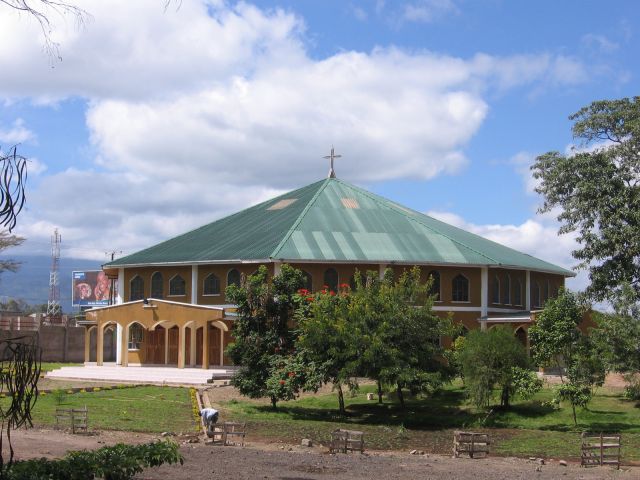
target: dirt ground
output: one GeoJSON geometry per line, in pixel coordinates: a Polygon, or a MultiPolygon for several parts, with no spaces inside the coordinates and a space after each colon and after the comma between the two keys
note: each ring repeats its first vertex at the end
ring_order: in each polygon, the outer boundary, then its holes
{"type": "MultiPolygon", "coordinates": [[[[309,448],[289,445],[251,442],[245,447],[225,447],[208,445],[203,443],[187,443],[185,439],[178,438],[185,461],[183,466],[175,465],[149,469],[136,478],[140,480],[254,479],[295,480],[340,478],[347,480],[382,478],[386,480],[419,478],[424,479],[496,480],[539,479],[640,479],[640,467],[624,467],[619,471],[608,468],[584,469],[575,464],[560,466],[557,460],[547,460],[543,466],[536,460],[494,457],[483,459],[454,458],[438,455],[412,455],[408,452],[380,452],[360,454],[341,454],[329,455],[324,447],[309,448]]],[[[17,458],[60,457],[68,450],[91,449],[118,442],[137,443],[150,441],[159,436],[126,432],[98,431],[91,435],[78,435],[47,429],[19,430],[12,435],[17,458]]]]}

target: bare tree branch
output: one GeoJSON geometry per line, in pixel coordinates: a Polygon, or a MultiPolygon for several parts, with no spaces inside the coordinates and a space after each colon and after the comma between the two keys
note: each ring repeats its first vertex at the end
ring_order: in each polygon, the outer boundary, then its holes
{"type": "Polygon", "coordinates": [[[84,25],[85,21],[91,17],[89,13],[83,9],[65,1],[45,0],[0,0],[0,4],[3,4],[17,11],[24,12],[36,19],[41,29],[44,39],[44,46],[45,50],[50,57],[55,57],[61,60],[59,52],[59,45],[50,38],[53,30],[50,14],[54,13],[63,17],[71,14],[74,18],[78,27],[84,25]]]}
{"type": "Polygon", "coordinates": [[[26,199],[25,192],[25,183],[27,179],[27,159],[17,153],[17,149],[15,145],[6,154],[0,147],[0,226],[5,227],[11,232],[16,225],[17,217],[24,205],[26,199]]]}

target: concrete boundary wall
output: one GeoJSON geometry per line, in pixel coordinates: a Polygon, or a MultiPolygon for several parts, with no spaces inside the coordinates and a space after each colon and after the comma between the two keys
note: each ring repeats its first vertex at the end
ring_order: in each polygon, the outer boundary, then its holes
{"type": "MultiPolygon", "coordinates": [[[[0,329],[0,341],[8,338],[21,336],[32,337],[38,334],[39,344],[42,349],[42,361],[49,362],[69,362],[80,363],[84,362],[85,327],[49,325],[40,325],[37,330],[0,329]]],[[[115,335],[106,334],[104,338],[104,361],[115,361],[115,348],[116,344],[115,335]]],[[[90,339],[92,341],[91,350],[94,353],[96,348],[95,341],[95,335],[92,335],[90,339]]]]}

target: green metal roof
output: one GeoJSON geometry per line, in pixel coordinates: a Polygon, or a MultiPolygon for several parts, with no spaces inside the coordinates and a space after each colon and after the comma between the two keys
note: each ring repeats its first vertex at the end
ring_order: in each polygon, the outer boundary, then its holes
{"type": "Polygon", "coordinates": [[[141,251],[105,264],[110,267],[151,264],[213,262],[247,260],[265,260],[382,263],[388,262],[504,266],[551,272],[572,277],[573,272],[491,241],[412,210],[335,178],[328,178],[277,197],[141,251]]]}

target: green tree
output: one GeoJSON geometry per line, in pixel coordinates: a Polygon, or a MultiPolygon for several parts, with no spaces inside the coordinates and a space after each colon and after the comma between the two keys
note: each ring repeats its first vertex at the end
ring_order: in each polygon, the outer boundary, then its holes
{"type": "Polygon", "coordinates": [[[444,351],[439,340],[444,336],[450,335],[452,330],[450,317],[440,317],[433,312],[433,297],[429,295],[431,281],[421,282],[419,268],[415,267],[410,270],[405,270],[395,282],[391,270],[387,268],[379,289],[371,292],[373,299],[370,310],[376,309],[378,322],[363,329],[368,334],[366,343],[363,349],[365,354],[361,356],[362,366],[361,371],[371,378],[379,379],[382,383],[395,389],[402,407],[404,407],[403,389],[407,389],[413,394],[423,391],[429,391],[439,387],[449,372],[443,360],[444,351]],[[380,356],[385,361],[379,363],[377,371],[372,371],[368,357],[380,356]],[[366,354],[374,347],[373,354],[366,354]]]}
{"type": "MultiPolygon", "coordinates": [[[[16,235],[12,235],[5,231],[0,231],[0,253],[7,249],[21,245],[25,239],[16,235]]],[[[0,259],[0,274],[6,271],[15,272],[19,267],[20,263],[10,259],[0,259]]],[[[1,215],[0,220],[1,222],[1,215]]]]}
{"type": "Polygon", "coordinates": [[[478,330],[471,331],[461,344],[457,357],[464,379],[466,390],[473,403],[480,408],[489,408],[493,394],[496,389],[500,392],[500,406],[509,409],[511,397],[515,394],[526,396],[533,394],[541,387],[541,382],[535,378],[535,374],[527,370],[529,366],[529,360],[525,349],[515,336],[513,330],[507,326],[497,326],[486,331],[478,330]]]}
{"type": "Polygon", "coordinates": [[[349,294],[343,286],[338,294],[325,289],[313,295],[309,294],[304,297],[306,306],[298,310],[297,316],[300,333],[297,343],[298,349],[305,351],[311,360],[320,367],[322,382],[332,384],[337,392],[340,413],[345,415],[345,408],[343,386],[354,387],[353,379],[357,373],[359,358],[362,343],[361,330],[355,325],[351,325],[348,313],[348,307],[350,300],[349,294]]]}
{"type": "Polygon", "coordinates": [[[405,272],[395,282],[390,269],[385,272],[384,278],[380,280],[377,272],[368,272],[364,280],[358,272],[355,277],[356,288],[352,291],[346,283],[340,286],[339,292],[329,292],[325,290],[311,297],[307,311],[300,322],[300,346],[314,358],[317,364],[324,366],[325,381],[333,383],[338,393],[340,411],[344,413],[343,385],[353,386],[353,377],[362,376],[377,380],[380,393],[382,384],[392,386],[397,391],[400,402],[404,405],[403,389],[409,389],[414,393],[440,384],[446,367],[441,360],[443,351],[438,340],[449,332],[450,319],[437,317],[432,311],[432,300],[427,293],[429,284],[420,283],[420,270],[416,268],[405,272]]]}
{"type": "Polygon", "coordinates": [[[535,363],[540,366],[558,368],[562,384],[557,390],[558,399],[569,401],[572,407],[574,422],[577,426],[576,406],[586,407],[591,398],[595,386],[602,385],[604,381],[605,367],[594,340],[580,330],[583,317],[584,306],[580,305],[576,295],[569,291],[562,289],[557,297],[548,300],[543,310],[536,318],[536,322],[529,330],[531,349],[535,363]]]}
{"type": "Polygon", "coordinates": [[[545,198],[539,211],[543,213],[559,208],[560,233],[577,232],[580,246],[572,255],[580,262],[578,267],[589,270],[591,282],[586,292],[597,301],[616,298],[625,282],[631,285],[638,296],[640,290],[640,175],[640,96],[616,100],[596,101],[569,117],[573,122],[573,136],[582,143],[568,155],[557,152],[550,152],[538,157],[532,167],[533,176],[541,182],[535,190],[545,198]]]}
{"type": "Polygon", "coordinates": [[[227,299],[237,305],[238,317],[234,324],[233,333],[235,341],[227,348],[227,353],[240,368],[233,377],[232,384],[238,388],[241,394],[254,398],[269,397],[274,408],[279,400],[292,399],[301,388],[313,388],[314,384],[309,384],[307,380],[313,378],[313,362],[307,362],[295,348],[294,314],[301,300],[298,291],[304,283],[301,271],[287,265],[282,265],[280,273],[269,280],[266,267],[261,266],[255,274],[247,277],[241,286],[231,285],[226,290],[227,299]],[[290,377],[289,372],[295,373],[290,377]]]}
{"type": "Polygon", "coordinates": [[[640,314],[635,291],[628,285],[623,285],[620,296],[614,304],[614,313],[606,313],[594,312],[594,319],[597,325],[590,333],[600,352],[601,357],[608,371],[612,371],[624,374],[628,384],[625,390],[626,395],[632,399],[640,400],[640,314]]]}

